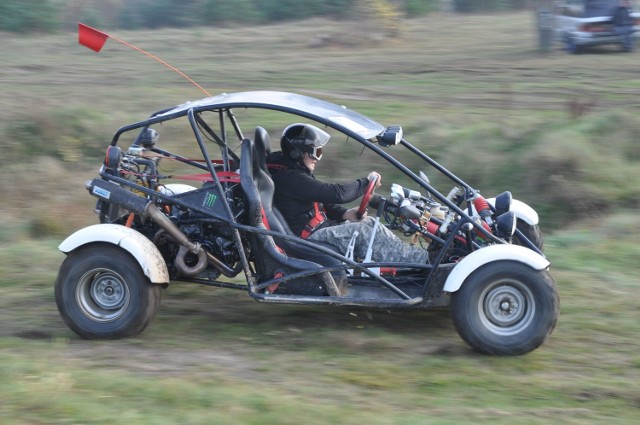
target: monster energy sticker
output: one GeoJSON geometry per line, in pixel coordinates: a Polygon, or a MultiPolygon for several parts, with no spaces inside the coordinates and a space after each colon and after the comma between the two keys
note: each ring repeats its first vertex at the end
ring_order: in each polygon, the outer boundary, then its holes
{"type": "Polygon", "coordinates": [[[203,206],[210,208],[214,205],[217,199],[217,196],[213,193],[207,193],[203,201],[203,206]]]}

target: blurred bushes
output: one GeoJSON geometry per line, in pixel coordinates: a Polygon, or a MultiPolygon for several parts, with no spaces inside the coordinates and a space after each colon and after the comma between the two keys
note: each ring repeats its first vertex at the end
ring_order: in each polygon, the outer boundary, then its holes
{"type": "Polygon", "coordinates": [[[514,9],[523,9],[535,2],[530,0],[453,0],[454,10],[458,12],[472,13],[473,12],[481,12],[496,11],[514,9]]]}
{"type": "MultiPolygon", "coordinates": [[[[42,31],[47,32],[63,29],[71,30],[80,22],[99,27],[110,28],[146,29],[203,25],[272,23],[287,20],[295,20],[321,16],[337,19],[357,19],[357,9],[367,8],[375,11],[380,20],[388,19],[390,9],[408,18],[422,16],[445,7],[442,0],[229,0],[12,0],[1,0],[0,5],[0,30],[16,32],[42,31]]],[[[481,12],[524,8],[532,2],[525,0],[451,0],[454,10],[460,12],[481,12]]]]}
{"type": "MultiPolygon", "coordinates": [[[[408,139],[469,184],[481,190],[485,196],[493,196],[505,190],[511,191],[514,197],[532,205],[538,212],[546,230],[561,228],[575,220],[612,213],[620,209],[634,209],[640,207],[640,157],[640,118],[626,111],[610,111],[585,117],[548,122],[528,121],[524,118],[511,120],[507,123],[494,122],[466,123],[423,121],[404,126],[408,139]]],[[[64,174],[69,169],[86,169],[86,163],[95,169],[100,163],[106,141],[98,138],[109,131],[100,128],[101,117],[77,110],[65,110],[47,114],[34,114],[34,118],[20,119],[5,125],[3,138],[6,142],[0,162],[2,169],[0,178],[12,184],[3,186],[0,195],[11,188],[18,192],[4,193],[9,199],[43,199],[52,196],[60,203],[60,196],[67,196],[66,204],[85,202],[88,198],[81,189],[76,174],[64,174]],[[68,185],[78,186],[78,194],[58,192],[68,185]],[[38,170],[38,174],[14,174],[25,167],[38,170]],[[17,181],[10,180],[12,175],[20,176],[17,181]]],[[[426,171],[433,185],[445,194],[452,186],[451,182],[400,149],[393,149],[389,151],[413,171],[426,171]]],[[[47,213],[31,214],[27,231],[33,235],[58,235],[69,227],[47,213]]],[[[352,152],[340,161],[325,164],[325,171],[335,179],[352,178],[354,158],[352,152]]],[[[390,183],[401,176],[385,172],[385,180],[390,183]]]]}
{"type": "Polygon", "coordinates": [[[338,19],[345,18],[348,14],[349,8],[356,4],[358,0],[330,0],[326,1],[302,0],[255,0],[251,2],[253,8],[263,14],[264,21],[269,22],[300,19],[308,18],[314,16],[330,16],[338,19]]]}
{"type": "Polygon", "coordinates": [[[4,141],[4,151],[0,159],[0,165],[31,160],[40,157],[50,157],[69,163],[76,163],[86,159],[94,160],[102,157],[105,144],[104,140],[99,141],[99,132],[95,126],[101,122],[100,116],[93,112],[82,109],[64,109],[46,112],[36,112],[6,123],[0,132],[4,141]]]}
{"type": "Polygon", "coordinates": [[[63,238],[78,227],[96,223],[96,216],[90,212],[95,204],[95,199],[87,194],[84,183],[87,179],[96,177],[101,160],[94,159],[86,163],[65,163],[50,157],[36,156],[0,166],[0,197],[3,201],[3,207],[0,211],[0,243],[19,240],[29,237],[33,238],[51,236],[63,238]]]}
{"type": "Polygon", "coordinates": [[[49,32],[58,29],[60,25],[59,18],[59,9],[56,4],[49,0],[2,0],[0,3],[0,31],[21,32],[31,32],[36,31],[49,32]]]}
{"type": "Polygon", "coordinates": [[[423,16],[433,12],[439,11],[442,6],[440,0],[404,0],[404,9],[408,18],[423,16]]]}
{"type": "MultiPolygon", "coordinates": [[[[640,117],[625,111],[610,111],[574,119],[560,120],[553,123],[526,122],[517,120],[507,123],[468,123],[464,126],[454,128],[453,124],[423,123],[417,138],[430,141],[426,152],[488,197],[506,190],[511,191],[514,197],[530,204],[538,211],[546,228],[559,228],[574,220],[607,213],[620,208],[636,208],[640,206],[640,154],[640,117]]],[[[429,174],[435,186],[442,190],[448,190],[450,183],[439,179],[432,170],[429,174]]],[[[410,133],[411,141],[416,137],[410,133]]]]}

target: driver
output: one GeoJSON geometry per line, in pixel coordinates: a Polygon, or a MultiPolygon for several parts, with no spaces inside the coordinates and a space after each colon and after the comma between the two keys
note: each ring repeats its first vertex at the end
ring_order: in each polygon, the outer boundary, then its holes
{"type": "MultiPolygon", "coordinates": [[[[381,175],[373,171],[366,177],[343,183],[325,183],[317,180],[313,174],[317,163],[322,157],[322,151],[330,137],[325,131],[308,124],[297,123],[289,126],[284,130],[281,140],[281,151],[270,153],[267,159],[275,186],[274,205],[283,215],[293,232],[303,238],[328,244],[336,248],[341,254],[345,254],[354,233],[358,232],[354,250],[354,258],[364,259],[376,221],[365,213],[362,217],[358,217],[358,207],[347,209],[339,204],[350,203],[364,194],[371,179],[376,179],[376,188],[381,186],[381,175]]],[[[406,244],[383,225],[378,225],[373,245],[372,262],[393,262],[426,263],[428,258],[426,250],[406,244]]]]}

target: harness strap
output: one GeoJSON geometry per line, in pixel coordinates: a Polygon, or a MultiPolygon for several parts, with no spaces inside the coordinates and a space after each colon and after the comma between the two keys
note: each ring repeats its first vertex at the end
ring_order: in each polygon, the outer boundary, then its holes
{"type": "Polygon", "coordinates": [[[319,226],[327,220],[327,217],[323,210],[320,208],[320,204],[317,202],[312,203],[314,207],[313,211],[313,215],[309,222],[305,226],[301,233],[301,237],[306,240],[319,226]]]}
{"type": "Polygon", "coordinates": [[[288,168],[284,165],[272,163],[267,163],[266,166],[268,170],[285,170],[288,168]]]}

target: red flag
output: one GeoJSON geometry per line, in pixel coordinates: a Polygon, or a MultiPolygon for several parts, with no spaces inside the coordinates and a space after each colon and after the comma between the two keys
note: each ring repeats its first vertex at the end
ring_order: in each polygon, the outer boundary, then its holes
{"type": "Polygon", "coordinates": [[[78,29],[79,43],[97,52],[101,50],[104,45],[109,37],[109,35],[84,24],[78,23],[78,29]]]}
{"type": "Polygon", "coordinates": [[[108,38],[112,38],[113,40],[133,49],[150,57],[179,74],[179,75],[188,80],[208,96],[212,96],[206,90],[185,74],[171,65],[157,57],[141,49],[118,38],[84,24],[78,22],[78,29],[79,43],[97,52],[101,50],[108,38]]]}

